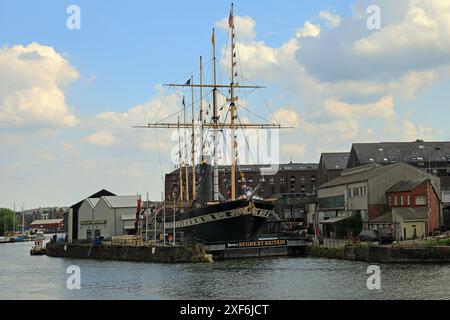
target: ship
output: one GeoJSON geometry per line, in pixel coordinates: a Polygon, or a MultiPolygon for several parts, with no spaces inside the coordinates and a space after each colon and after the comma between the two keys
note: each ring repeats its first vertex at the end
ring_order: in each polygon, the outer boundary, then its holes
{"type": "MultiPolygon", "coordinates": [[[[172,232],[171,238],[175,243],[174,235],[181,236],[183,240],[207,243],[218,243],[257,240],[266,221],[272,215],[277,216],[274,212],[276,200],[272,199],[262,199],[256,195],[259,186],[253,189],[246,185],[244,175],[239,172],[237,154],[236,130],[257,129],[283,129],[281,125],[273,123],[255,124],[238,122],[238,103],[239,97],[235,94],[236,90],[257,89],[264,88],[259,86],[248,86],[240,85],[237,79],[237,53],[235,37],[234,6],[232,2],[228,23],[230,35],[230,84],[217,84],[217,66],[215,32],[213,28],[211,43],[213,55],[213,84],[203,84],[203,62],[200,56],[200,72],[199,83],[194,83],[193,75],[185,84],[167,84],[168,87],[190,89],[192,94],[192,122],[186,122],[186,110],[185,97],[183,96],[184,121],[173,123],[154,122],[137,128],[192,130],[191,139],[191,160],[182,162],[182,151],[177,152],[180,158],[179,167],[179,182],[173,206],[166,199],[163,204],[164,216],[162,223],[163,229],[172,232]],[[230,153],[233,158],[230,162],[231,185],[225,196],[219,192],[218,133],[229,129],[231,133],[230,153]],[[212,115],[209,123],[204,119],[203,98],[199,99],[199,122],[195,123],[194,106],[194,89],[198,89],[202,98],[202,89],[212,90],[212,98],[213,102],[212,115]],[[228,95],[226,99],[228,111],[231,116],[229,122],[221,121],[218,108],[218,89],[227,90],[228,95]],[[209,157],[204,154],[204,139],[203,135],[205,130],[211,130],[213,134],[213,152],[209,157]],[[200,131],[201,150],[196,158],[195,135],[196,131],[200,131]],[[242,185],[243,194],[238,195],[237,180],[237,174],[242,185]],[[166,207],[172,214],[166,214],[166,207]]],[[[179,146],[181,150],[181,135],[179,135],[179,146]]]]}

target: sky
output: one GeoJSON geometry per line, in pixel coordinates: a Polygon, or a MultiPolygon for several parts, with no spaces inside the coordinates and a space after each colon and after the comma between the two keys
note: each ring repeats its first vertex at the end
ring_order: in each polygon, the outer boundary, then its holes
{"type": "MultiPolygon", "coordinates": [[[[40,1],[0,0],[0,207],[10,207],[23,202],[27,208],[70,205],[103,188],[122,195],[149,193],[151,199],[160,199],[163,188],[163,173],[173,170],[173,132],[135,129],[131,127],[163,119],[181,109],[182,95],[189,97],[189,91],[167,89],[162,84],[174,82],[184,83],[194,71],[194,81],[198,80],[199,55],[204,57],[205,82],[211,81],[211,33],[215,27],[219,66],[219,80],[226,83],[230,58],[227,24],[231,1],[119,1],[40,1]],[[69,29],[66,21],[73,22],[72,11],[66,12],[72,4],[80,9],[80,28],[69,29]]],[[[349,151],[353,142],[449,140],[450,62],[450,2],[446,0],[313,0],[258,0],[237,0],[235,4],[235,20],[240,83],[254,83],[267,87],[263,92],[240,93],[241,116],[244,122],[264,119],[294,128],[280,132],[279,155],[280,162],[318,162],[321,152],[349,151]],[[367,10],[373,4],[379,11],[367,10]]]]}

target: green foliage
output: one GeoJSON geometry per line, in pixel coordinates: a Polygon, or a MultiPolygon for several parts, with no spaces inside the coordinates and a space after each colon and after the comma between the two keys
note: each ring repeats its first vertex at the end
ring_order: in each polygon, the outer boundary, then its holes
{"type": "Polygon", "coordinates": [[[425,246],[428,247],[445,246],[450,246],[450,238],[445,238],[447,239],[442,239],[428,240],[425,242],[425,246]]]}
{"type": "MultiPolygon", "coordinates": [[[[4,208],[0,208],[0,235],[4,236],[5,234],[4,235],[5,228],[8,233],[13,230],[14,213],[12,210],[4,208]],[[5,227],[6,224],[6,228],[5,227]]],[[[18,221],[16,221],[16,232],[18,229],[18,221]]]]}
{"type": "Polygon", "coordinates": [[[363,228],[363,224],[362,219],[360,212],[358,212],[355,214],[350,218],[346,220],[345,225],[348,234],[351,234],[355,236],[358,236],[361,232],[363,228]]]}

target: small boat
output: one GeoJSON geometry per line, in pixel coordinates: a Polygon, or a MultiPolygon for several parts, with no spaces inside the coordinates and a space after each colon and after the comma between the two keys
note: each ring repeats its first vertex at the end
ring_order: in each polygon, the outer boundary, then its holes
{"type": "Polygon", "coordinates": [[[46,250],[43,245],[43,240],[36,240],[34,245],[32,249],[30,251],[30,255],[44,255],[46,254],[46,250]]]}

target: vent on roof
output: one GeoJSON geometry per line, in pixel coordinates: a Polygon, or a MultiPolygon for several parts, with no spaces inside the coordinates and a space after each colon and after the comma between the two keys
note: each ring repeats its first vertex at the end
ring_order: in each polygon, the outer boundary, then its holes
{"type": "Polygon", "coordinates": [[[423,145],[419,145],[419,149],[425,149],[425,146],[423,145]]]}
{"type": "Polygon", "coordinates": [[[382,152],[383,150],[384,149],[380,147],[378,150],[378,151],[382,152]]]}

